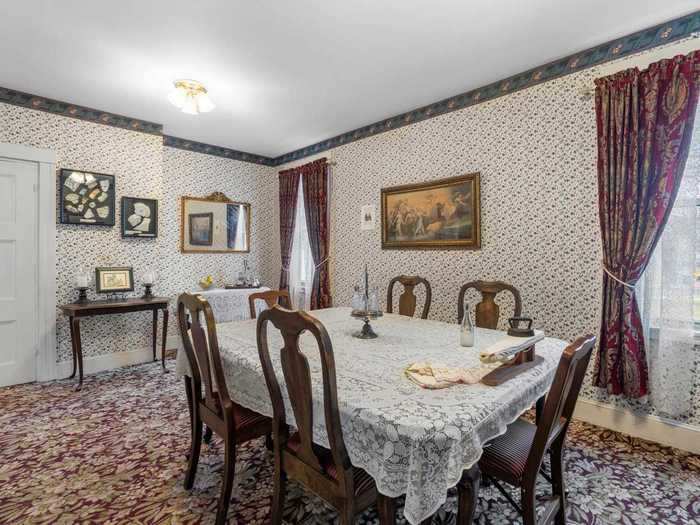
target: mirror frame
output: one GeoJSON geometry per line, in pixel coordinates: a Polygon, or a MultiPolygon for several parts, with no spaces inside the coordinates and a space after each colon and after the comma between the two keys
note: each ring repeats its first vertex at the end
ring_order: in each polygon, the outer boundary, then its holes
{"type": "Polygon", "coordinates": [[[250,234],[251,226],[251,203],[234,201],[230,199],[224,194],[220,192],[215,192],[206,197],[181,196],[180,231],[180,252],[183,253],[238,253],[242,254],[246,253],[250,253],[251,238],[250,234]],[[185,205],[187,201],[211,202],[215,203],[234,204],[242,206],[245,211],[246,221],[247,250],[236,250],[230,249],[222,250],[185,248],[185,228],[187,227],[185,213],[185,205]]]}

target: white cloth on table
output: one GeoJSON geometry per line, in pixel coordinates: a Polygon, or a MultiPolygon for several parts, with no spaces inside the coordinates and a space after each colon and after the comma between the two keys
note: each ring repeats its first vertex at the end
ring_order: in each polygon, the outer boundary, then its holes
{"type": "MultiPolygon", "coordinates": [[[[207,299],[213,311],[216,322],[219,323],[245,320],[250,318],[249,304],[248,299],[251,294],[270,290],[270,288],[264,287],[244,289],[214,289],[191,292],[202,296],[207,299]]],[[[264,301],[256,301],[256,310],[258,313],[266,308],[264,301]]]]}
{"type": "MultiPolygon", "coordinates": [[[[405,516],[410,523],[419,523],[435,512],[446,499],[448,489],[456,485],[464,470],[478,461],[485,443],[506,431],[506,426],[516,419],[549,389],[557,365],[566,342],[547,337],[536,344],[536,353],[544,358],[542,363],[496,387],[477,384],[439,390],[423,389],[405,376],[405,367],[416,361],[438,362],[450,367],[472,367],[480,365],[479,352],[504,336],[504,332],[477,328],[477,346],[468,349],[459,345],[459,325],[389,314],[371,323],[380,337],[369,341],[352,337],[362,323],[350,317],[350,308],[333,308],[310,312],[325,325],[332,341],[335,360],[339,408],[344,442],[353,465],[365,469],[375,480],[379,491],[392,498],[406,493],[405,516]]],[[[272,416],[272,409],[259,358],[256,340],[256,322],[248,321],[217,325],[217,333],[227,386],[234,401],[261,414],[272,416]]],[[[300,346],[308,359],[313,386],[314,441],[328,447],[324,418],[321,364],[314,338],[307,333],[301,336],[300,346]]],[[[281,372],[279,352],[282,342],[279,332],[268,324],[269,349],[286,402],[288,424],[294,425],[294,419],[281,372]]],[[[186,359],[179,352],[177,369],[180,374],[187,373],[186,359]]]]}

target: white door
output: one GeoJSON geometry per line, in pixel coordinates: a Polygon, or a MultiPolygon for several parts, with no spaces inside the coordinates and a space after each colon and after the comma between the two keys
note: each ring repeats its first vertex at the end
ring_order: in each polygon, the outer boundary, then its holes
{"type": "Polygon", "coordinates": [[[36,339],[37,281],[36,265],[37,251],[37,189],[39,167],[36,163],[0,158],[0,386],[29,382],[35,380],[37,343],[36,339]]]}

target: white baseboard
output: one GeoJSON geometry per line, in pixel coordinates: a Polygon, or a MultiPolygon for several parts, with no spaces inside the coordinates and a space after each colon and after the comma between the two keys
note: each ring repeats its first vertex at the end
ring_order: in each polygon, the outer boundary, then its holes
{"type": "Polygon", "coordinates": [[[636,415],[627,410],[591,400],[579,399],[574,414],[575,418],[592,424],[610,429],[621,433],[666,445],[697,454],[700,454],[700,427],[676,422],[662,417],[650,415],[644,416],[636,415]]]}
{"type": "MultiPolygon", "coordinates": [[[[83,367],[84,375],[110,370],[126,366],[151,362],[153,358],[152,349],[149,348],[135,350],[111,353],[97,356],[86,356],[83,360],[83,367]]],[[[57,363],[57,370],[58,378],[64,378],[71,374],[73,364],[72,360],[57,363]]],[[[170,349],[176,347],[176,345],[171,345],[171,338],[168,338],[166,348],[170,349]]],[[[161,355],[160,348],[157,348],[157,359],[160,359],[161,355]]],[[[173,342],[177,339],[173,337],[173,342]]]]}

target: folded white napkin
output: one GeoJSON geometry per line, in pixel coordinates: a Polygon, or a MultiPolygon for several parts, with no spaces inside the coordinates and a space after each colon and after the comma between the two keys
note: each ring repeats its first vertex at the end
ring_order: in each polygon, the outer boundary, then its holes
{"type": "Polygon", "coordinates": [[[484,366],[469,368],[453,367],[449,367],[438,365],[432,365],[428,362],[417,362],[408,366],[405,371],[407,377],[423,388],[432,389],[439,389],[448,387],[459,383],[466,384],[476,384],[489,372],[494,368],[484,366]]]}
{"type": "Polygon", "coordinates": [[[525,338],[505,335],[496,342],[480,352],[480,360],[485,363],[500,362],[506,361],[515,356],[515,354],[528,348],[544,338],[544,332],[540,330],[534,330],[534,336],[525,338]]]}

